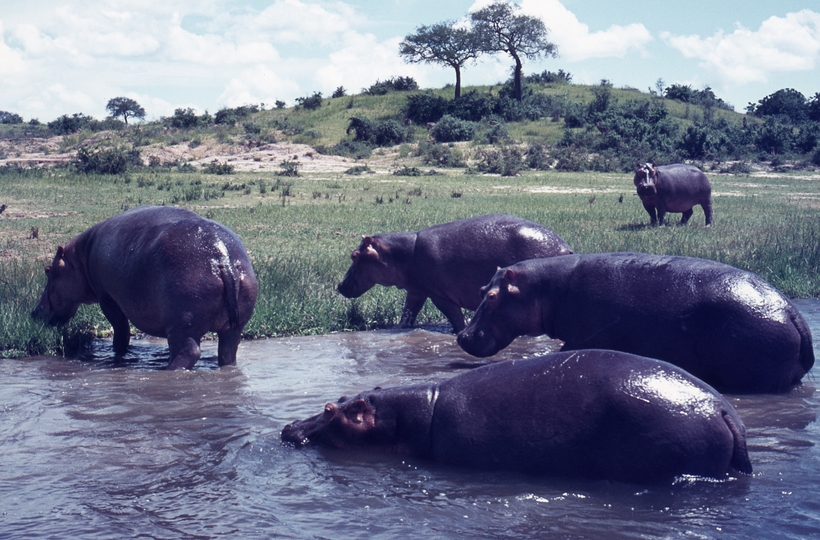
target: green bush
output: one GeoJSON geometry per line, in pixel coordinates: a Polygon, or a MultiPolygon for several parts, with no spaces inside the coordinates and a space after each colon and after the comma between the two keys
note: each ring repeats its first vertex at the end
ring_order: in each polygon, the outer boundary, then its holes
{"type": "Polygon", "coordinates": [[[126,172],[129,165],[142,165],[139,151],[135,149],[127,150],[120,147],[115,147],[95,150],[85,147],[78,150],[74,165],[78,172],[88,174],[92,173],[103,174],[122,174],[126,172]]]}
{"type": "Polygon", "coordinates": [[[221,163],[215,159],[212,161],[203,168],[203,172],[208,174],[223,175],[234,174],[234,167],[228,163],[221,163]]]}
{"type": "Polygon", "coordinates": [[[446,142],[450,142],[467,141],[472,140],[475,135],[475,126],[473,122],[462,120],[446,114],[436,125],[431,128],[430,133],[434,140],[439,143],[446,142]]]}
{"type": "Polygon", "coordinates": [[[306,110],[315,110],[320,108],[323,100],[321,92],[314,92],[311,96],[303,97],[296,98],[296,108],[302,108],[306,110]]]}
{"type": "Polygon", "coordinates": [[[170,125],[175,128],[188,129],[198,126],[199,120],[194,110],[190,108],[179,108],[175,109],[174,114],[170,119],[170,125]]]}
{"type": "Polygon", "coordinates": [[[424,163],[444,167],[463,167],[465,164],[462,152],[457,148],[450,145],[436,143],[428,141],[422,141],[418,146],[417,155],[421,157],[424,163]]]}
{"type": "Polygon", "coordinates": [[[403,110],[405,117],[417,124],[425,124],[429,122],[436,122],[447,112],[450,101],[443,97],[435,95],[431,93],[422,93],[408,96],[406,104],[403,110]]]}
{"type": "Polygon", "coordinates": [[[367,89],[363,89],[364,94],[373,96],[384,95],[390,92],[399,91],[407,91],[418,90],[418,84],[413,78],[408,76],[409,77],[392,77],[385,81],[377,81],[367,89]]]}

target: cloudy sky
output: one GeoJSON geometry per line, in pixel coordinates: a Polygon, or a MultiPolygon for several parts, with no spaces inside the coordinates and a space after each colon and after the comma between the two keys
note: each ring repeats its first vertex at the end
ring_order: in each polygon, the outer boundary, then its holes
{"type": "MultiPolygon", "coordinates": [[[[452,70],[430,65],[406,65],[398,55],[398,43],[420,25],[461,19],[488,0],[28,0],[0,0],[0,109],[43,121],[78,112],[104,118],[106,101],[119,95],[134,98],[145,108],[148,120],[170,115],[179,107],[192,107],[200,112],[250,103],[288,102],[320,90],[326,97],[341,85],[353,93],[392,76],[413,76],[422,87],[440,87],[455,80],[452,70]]],[[[606,77],[617,87],[654,88],[657,80],[701,88],[708,86],[738,110],[781,88],[795,88],[808,97],[820,91],[820,3],[816,0],[665,0],[516,0],[524,13],[542,18],[560,54],[559,58],[525,63],[525,73],[562,69],[571,73],[576,83],[596,83],[606,77]]],[[[510,59],[486,57],[463,71],[463,84],[494,84],[510,76],[510,59]]]]}

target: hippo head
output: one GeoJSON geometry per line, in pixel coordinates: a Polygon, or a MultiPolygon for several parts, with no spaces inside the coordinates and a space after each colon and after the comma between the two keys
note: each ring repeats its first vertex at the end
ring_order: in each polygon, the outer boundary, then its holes
{"type": "Polygon", "coordinates": [[[344,277],[339,283],[337,288],[340,294],[348,298],[357,298],[366,292],[376,284],[387,285],[393,285],[390,279],[390,265],[387,261],[388,250],[379,240],[368,236],[363,236],[360,244],[351,254],[352,263],[344,277]]]}
{"type": "Polygon", "coordinates": [[[88,293],[88,287],[83,273],[71,263],[66,261],[64,248],[59,246],[52,263],[45,268],[47,279],[46,287],[38,304],[31,314],[33,318],[41,320],[51,325],[65,324],[74,316],[84,298],[88,293]]]}
{"type": "Polygon", "coordinates": [[[492,356],[509,345],[517,337],[523,335],[539,335],[544,333],[541,327],[541,302],[538,294],[531,294],[531,285],[527,282],[526,276],[514,265],[497,271],[490,284],[481,288],[482,300],[469,324],[457,336],[458,345],[465,351],[473,356],[484,357],[492,356]]]}
{"type": "Polygon", "coordinates": [[[653,163],[648,163],[642,164],[638,163],[633,181],[636,187],[639,197],[652,197],[657,194],[658,174],[656,167],[653,163]]]}
{"type": "Polygon", "coordinates": [[[355,448],[365,446],[376,446],[389,444],[391,437],[389,428],[382,422],[377,422],[376,406],[370,393],[362,393],[350,399],[343,397],[336,403],[330,402],[326,404],[323,413],[309,418],[286,425],[281,434],[282,440],[300,447],[308,445],[318,445],[336,448],[355,448]]]}

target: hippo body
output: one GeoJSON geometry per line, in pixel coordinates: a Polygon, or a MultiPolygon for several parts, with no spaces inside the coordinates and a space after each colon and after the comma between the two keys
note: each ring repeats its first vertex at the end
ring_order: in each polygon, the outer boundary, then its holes
{"type": "Polygon", "coordinates": [[[427,298],[446,316],[456,333],[465,327],[462,309],[476,310],[481,300],[479,290],[492,276],[498,267],[507,266],[526,259],[557,256],[573,253],[572,248],[553,231],[536,223],[513,216],[492,214],[441,224],[414,232],[398,232],[364,236],[359,246],[351,254],[352,264],[338,286],[338,291],[347,298],[357,298],[375,285],[394,286],[407,291],[400,327],[412,327],[427,298]]]}
{"type": "Polygon", "coordinates": [[[316,444],[339,448],[364,448],[416,456],[450,464],[493,470],[506,470],[545,475],[574,476],[638,483],[668,481],[682,474],[719,478],[735,472],[752,473],[746,448],[745,427],[732,406],[712,388],[671,364],[616,351],[584,350],[501,362],[480,367],[438,384],[427,384],[370,391],[327,405],[323,414],[285,426],[281,438],[298,446],[316,444]]]}
{"type": "Polygon", "coordinates": [[[146,334],[167,338],[170,351],[169,369],[192,368],[200,356],[200,340],[205,333],[212,331],[218,334],[218,360],[220,366],[235,364],[242,329],[252,315],[257,293],[257,283],[252,266],[241,240],[226,227],[181,208],[144,206],[129,210],[95,225],[58,248],[55,258],[46,269],[48,280],[44,294],[31,316],[45,320],[50,324],[63,324],[73,317],[80,304],[99,303],[103,313],[113,326],[113,346],[118,356],[126,352],[130,338],[129,322],[146,334]]]}
{"type": "Polygon", "coordinates": [[[814,363],[811,333],[803,317],[788,299],[758,276],[711,260],[630,253],[603,253],[527,261],[499,270],[483,291],[484,299],[469,325],[458,336],[459,345],[470,354],[483,357],[497,353],[519,335],[546,335],[564,341],[563,351],[593,348],[617,350],[664,360],[682,368],[720,390],[731,392],[784,392],[799,382],[814,363]]]}
{"type": "Polygon", "coordinates": [[[686,224],[692,215],[694,205],[701,205],[705,214],[705,223],[708,228],[712,223],[711,187],[709,180],[701,170],[694,166],[683,164],[675,164],[657,167],[652,163],[642,164],[638,163],[633,181],[637,189],[637,193],[650,217],[650,225],[663,225],[665,214],[669,212],[682,212],[681,226],[686,224]]]}

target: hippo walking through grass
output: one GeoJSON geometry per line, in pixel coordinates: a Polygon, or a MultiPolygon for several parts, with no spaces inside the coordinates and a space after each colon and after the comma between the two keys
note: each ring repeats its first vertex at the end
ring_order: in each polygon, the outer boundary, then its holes
{"type": "Polygon", "coordinates": [[[252,314],[257,294],[257,283],[252,266],[241,240],[229,228],[182,208],[144,206],[129,210],[95,225],[58,248],[53,261],[46,269],[48,279],[44,293],[32,316],[53,325],[65,323],[73,317],[80,304],[99,303],[102,311],[114,328],[113,347],[118,356],[126,352],[130,338],[129,322],[146,334],[167,338],[170,351],[169,369],[192,368],[200,356],[200,341],[205,332],[215,332],[218,337],[218,361],[220,366],[235,364],[242,330],[252,314]]]}
{"type": "Polygon", "coordinates": [[[427,298],[447,317],[456,333],[465,327],[462,309],[476,310],[481,300],[479,289],[488,282],[498,267],[533,258],[549,257],[574,253],[571,247],[553,231],[548,228],[524,219],[509,215],[492,214],[441,224],[414,232],[398,232],[364,236],[358,247],[351,254],[352,263],[338,287],[338,291],[347,298],[357,298],[377,284],[406,290],[407,294],[400,323],[400,327],[412,327],[427,298]]]}
{"type": "Polygon", "coordinates": [[[602,253],[526,261],[499,270],[483,290],[483,300],[471,322],[458,336],[458,343],[467,353],[481,357],[494,355],[521,335],[545,335],[565,342],[562,350],[612,349],[655,358],[675,364],[721,391],[751,393],[785,392],[798,383],[814,364],[811,333],[804,318],[787,298],[755,274],[707,259],[627,253],[602,253]]]}
{"type": "Polygon", "coordinates": [[[681,225],[685,225],[693,214],[693,207],[700,204],[705,214],[705,223],[707,227],[712,225],[711,185],[704,173],[696,167],[684,164],[675,164],[657,167],[650,163],[642,164],[638,163],[633,181],[637,189],[637,193],[650,217],[650,225],[663,225],[666,212],[682,212],[681,225]]]}
{"type": "Polygon", "coordinates": [[[751,474],[752,468],[746,448],[745,427],[732,406],[712,388],[671,364],[616,351],[584,350],[502,362],[481,367],[439,383],[372,390],[327,404],[322,414],[284,426],[281,439],[299,446],[314,444],[336,448],[367,449],[415,456],[455,465],[494,470],[507,470],[533,474],[581,477],[638,483],[667,482],[682,474],[721,479],[739,473],[751,474]]]}

